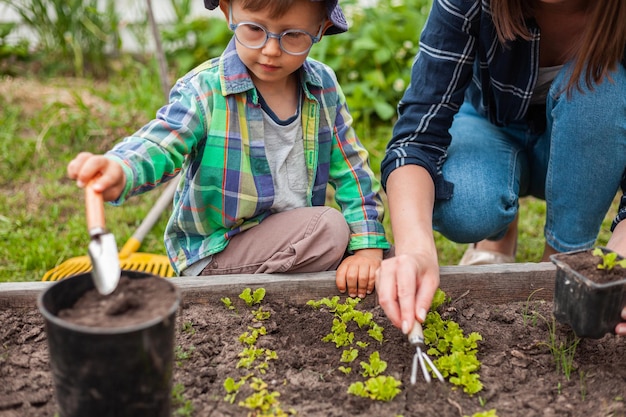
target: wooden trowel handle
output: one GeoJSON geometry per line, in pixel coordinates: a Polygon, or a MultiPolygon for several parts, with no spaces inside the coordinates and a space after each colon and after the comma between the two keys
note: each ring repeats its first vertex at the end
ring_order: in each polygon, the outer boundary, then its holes
{"type": "Polygon", "coordinates": [[[105,229],[104,202],[102,194],[94,191],[89,183],[85,188],[86,219],[87,225],[87,229],[91,230],[95,228],[105,229]]]}

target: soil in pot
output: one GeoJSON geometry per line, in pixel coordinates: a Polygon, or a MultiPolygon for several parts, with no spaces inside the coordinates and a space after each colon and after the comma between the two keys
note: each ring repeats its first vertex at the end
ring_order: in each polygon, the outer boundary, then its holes
{"type": "Polygon", "coordinates": [[[565,254],[561,255],[560,259],[565,262],[574,270],[585,276],[594,282],[601,284],[613,282],[626,279],[626,269],[625,269],[618,265],[611,269],[599,269],[598,265],[602,263],[601,257],[593,254],[593,249],[584,251],[580,251],[569,254],[565,254]]]}
{"type": "Polygon", "coordinates": [[[178,291],[170,281],[153,275],[125,270],[113,294],[101,295],[94,287],[90,273],[67,278],[50,286],[38,298],[38,307],[45,320],[50,368],[54,379],[55,396],[61,417],[170,417],[171,387],[173,364],[173,346],[175,334],[175,315],[179,305],[178,291]]]}
{"type": "Polygon", "coordinates": [[[616,253],[602,247],[553,255],[551,258],[557,267],[554,296],[554,316],[562,323],[570,325],[576,334],[581,337],[600,338],[607,333],[613,333],[616,327],[621,321],[621,313],[626,304],[626,270],[616,262],[621,259],[616,253]],[[601,251],[605,255],[594,255],[596,251],[601,251]]]}
{"type": "Polygon", "coordinates": [[[107,328],[115,328],[126,327],[141,324],[166,315],[168,311],[175,302],[177,296],[168,282],[162,279],[131,279],[127,276],[122,276],[116,289],[111,295],[101,295],[95,288],[88,291],[71,307],[63,309],[58,312],[58,317],[64,320],[81,326],[107,328]]]}
{"type": "MultiPolygon", "coordinates": [[[[495,409],[498,416],[551,417],[621,417],[626,416],[626,338],[608,335],[601,339],[581,339],[573,352],[569,350],[572,334],[569,328],[555,323],[551,317],[552,302],[534,301],[494,305],[464,297],[442,307],[441,315],[458,323],[466,333],[479,332],[484,338],[478,345],[478,356],[481,363],[480,378],[485,388],[472,397],[448,383],[433,382],[429,386],[419,377],[416,386],[409,383],[413,347],[407,343],[406,338],[389,323],[371,296],[358,306],[371,311],[377,323],[383,326],[386,341],[382,344],[371,343],[352,366],[355,370],[349,376],[339,372],[341,349],[321,340],[331,329],[333,317],[330,313],[276,298],[269,292],[261,306],[272,314],[264,324],[268,331],[259,344],[277,352],[277,360],[272,360],[262,379],[267,382],[270,391],[277,391],[283,410],[295,409],[298,416],[317,417],[366,416],[470,416],[479,411],[495,409]],[[401,393],[390,402],[379,402],[347,394],[348,385],[364,378],[357,372],[359,360],[365,360],[375,349],[388,364],[387,373],[402,381],[401,393]],[[551,352],[552,348],[557,352],[570,352],[573,357],[567,378],[551,352]]],[[[235,310],[228,310],[216,295],[205,298],[206,303],[184,305],[178,314],[175,347],[173,416],[246,416],[249,411],[237,404],[251,393],[247,383],[232,404],[225,400],[224,380],[228,377],[239,378],[249,371],[236,367],[242,347],[239,336],[256,325],[249,309],[242,301],[233,299],[235,310]]],[[[53,394],[41,317],[35,310],[5,310],[0,312],[0,413],[0,417],[53,417],[56,405],[53,394]]]]}

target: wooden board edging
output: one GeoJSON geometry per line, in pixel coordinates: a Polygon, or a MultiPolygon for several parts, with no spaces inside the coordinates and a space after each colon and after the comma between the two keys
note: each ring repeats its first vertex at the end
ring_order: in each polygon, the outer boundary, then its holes
{"type": "MultiPolygon", "coordinates": [[[[466,297],[495,304],[510,302],[525,301],[531,297],[535,300],[552,300],[554,288],[555,268],[553,263],[529,263],[474,266],[444,266],[440,268],[441,288],[450,298],[466,297]]],[[[185,303],[203,303],[212,302],[222,297],[237,297],[245,287],[256,288],[263,287],[274,297],[289,299],[297,303],[304,303],[309,300],[341,294],[336,289],[334,271],[317,273],[293,274],[226,275],[211,277],[181,277],[171,278],[180,289],[185,303]]],[[[40,293],[55,282],[13,282],[0,284],[0,310],[11,308],[33,308],[40,293]]]]}

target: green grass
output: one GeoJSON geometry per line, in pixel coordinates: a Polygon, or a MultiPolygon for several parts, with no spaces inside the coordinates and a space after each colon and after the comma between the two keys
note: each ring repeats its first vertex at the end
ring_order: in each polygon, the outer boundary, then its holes
{"type": "MultiPolygon", "coordinates": [[[[88,237],[84,217],[83,193],[66,176],[66,164],[80,151],[102,152],[126,134],[131,133],[152,117],[163,101],[157,75],[148,69],[134,66],[105,83],[81,79],[62,78],[58,79],[4,78],[0,82],[0,207],[0,281],[39,281],[47,270],[71,258],[87,254],[88,237]]],[[[522,203],[518,249],[518,262],[535,262],[540,259],[543,248],[543,229],[545,203],[534,199],[524,199],[522,203]]],[[[131,199],[123,207],[106,207],[107,226],[115,235],[119,248],[130,237],[159,195],[155,192],[131,199]]],[[[365,126],[356,120],[357,133],[371,153],[372,166],[378,170],[391,129],[391,125],[377,127],[365,126]]],[[[442,266],[456,264],[467,246],[453,243],[435,233],[442,266]]],[[[144,241],[140,252],[165,254],[162,240],[166,219],[164,215],[144,241]]],[[[606,244],[614,209],[608,213],[598,240],[599,244],[606,244]]],[[[388,216],[385,225],[389,229],[388,216]]]]}

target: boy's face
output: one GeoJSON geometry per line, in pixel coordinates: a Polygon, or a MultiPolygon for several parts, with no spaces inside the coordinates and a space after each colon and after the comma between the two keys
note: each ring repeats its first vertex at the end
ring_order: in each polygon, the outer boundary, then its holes
{"type": "MultiPolygon", "coordinates": [[[[232,24],[243,22],[252,22],[263,26],[266,30],[275,34],[279,34],[287,30],[303,30],[315,36],[319,33],[321,25],[328,26],[332,23],[325,21],[325,9],[324,2],[313,2],[309,0],[296,0],[286,13],[279,17],[272,15],[270,11],[266,9],[255,11],[243,9],[237,0],[233,0],[229,3],[232,10],[232,24]]],[[[237,53],[248,69],[255,83],[275,84],[279,86],[283,85],[289,78],[303,63],[308,55],[308,52],[301,55],[291,55],[282,50],[277,39],[270,37],[264,46],[257,49],[253,49],[236,42],[237,53]]],[[[220,6],[227,19],[230,17],[227,2],[220,2],[220,6]]]]}

